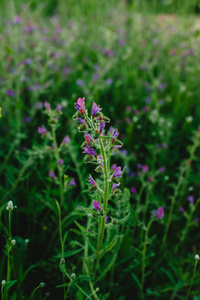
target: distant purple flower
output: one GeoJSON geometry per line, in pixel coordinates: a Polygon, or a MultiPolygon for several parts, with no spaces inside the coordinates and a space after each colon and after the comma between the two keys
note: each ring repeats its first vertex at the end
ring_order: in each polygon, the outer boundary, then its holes
{"type": "Polygon", "coordinates": [[[168,84],[164,82],[162,83],[158,86],[158,91],[162,91],[167,85],[168,84]]]}
{"type": "Polygon", "coordinates": [[[68,186],[75,186],[76,184],[76,182],[74,178],[73,178],[69,181],[68,186]]]}
{"type": "Polygon", "coordinates": [[[105,126],[105,123],[103,122],[101,122],[99,126],[100,126],[100,132],[101,134],[105,126]]]}
{"type": "Polygon", "coordinates": [[[115,170],[117,168],[117,164],[113,164],[112,166],[111,164],[110,170],[115,170]]]}
{"type": "Polygon", "coordinates": [[[194,223],[198,223],[199,222],[199,218],[195,218],[194,221],[194,223]]]}
{"type": "Polygon", "coordinates": [[[191,203],[189,204],[194,204],[194,198],[191,194],[188,198],[188,201],[191,203]]]}
{"type": "Polygon", "coordinates": [[[77,121],[84,125],[86,124],[84,120],[80,118],[77,118],[77,121]]]}
{"type": "Polygon", "coordinates": [[[134,186],[132,186],[131,189],[131,193],[136,194],[137,192],[134,186]]]}
{"type": "Polygon", "coordinates": [[[100,205],[98,201],[93,201],[93,205],[92,208],[97,210],[101,210],[101,209],[100,205]]]}
{"type": "Polygon", "coordinates": [[[118,135],[118,130],[117,132],[116,128],[112,134],[112,135],[115,139],[118,135]]]}
{"type": "Polygon", "coordinates": [[[24,65],[31,65],[32,61],[32,60],[28,58],[29,59],[24,60],[23,64],[24,62],[24,65]]]}
{"type": "Polygon", "coordinates": [[[40,102],[38,102],[36,106],[38,109],[42,109],[43,108],[43,104],[40,100],[40,102]]]}
{"type": "Polygon", "coordinates": [[[146,165],[145,164],[142,168],[142,172],[145,173],[149,170],[149,167],[146,165]]]}
{"type": "Polygon", "coordinates": [[[98,105],[94,102],[93,101],[92,113],[93,117],[95,117],[97,113],[101,111],[102,109],[102,107],[101,109],[99,105],[98,105]]]}
{"type": "Polygon", "coordinates": [[[58,165],[62,165],[63,163],[63,159],[59,159],[58,161],[58,165]]]}
{"type": "Polygon", "coordinates": [[[152,215],[156,218],[158,219],[162,219],[164,216],[164,207],[159,207],[158,209],[153,211],[152,215]]]}
{"type": "Polygon", "coordinates": [[[162,146],[163,149],[167,148],[167,143],[163,143],[162,146]]]}
{"type": "Polygon", "coordinates": [[[88,143],[93,142],[93,140],[90,134],[86,132],[85,133],[85,139],[88,143]]]}
{"type": "Polygon", "coordinates": [[[114,183],[112,186],[112,191],[114,191],[118,186],[119,188],[120,183],[121,182],[117,183],[118,184],[114,183]]]}
{"type": "Polygon", "coordinates": [[[29,116],[27,116],[23,119],[24,123],[29,123],[31,119],[29,116]]]}
{"type": "Polygon", "coordinates": [[[181,206],[179,210],[180,212],[185,213],[185,209],[181,206]]]}
{"type": "Polygon", "coordinates": [[[14,19],[15,19],[15,23],[19,25],[21,24],[22,20],[22,18],[20,16],[16,15],[14,19]]]}
{"type": "Polygon", "coordinates": [[[15,92],[11,90],[7,90],[7,92],[6,92],[8,96],[13,97],[15,96],[15,92]]]}
{"type": "Polygon", "coordinates": [[[198,127],[198,132],[200,132],[200,124],[198,127]]]}
{"type": "Polygon", "coordinates": [[[113,175],[113,178],[120,178],[123,172],[121,171],[121,167],[117,167],[113,175]]]}
{"type": "Polygon", "coordinates": [[[111,85],[113,83],[113,79],[111,78],[107,78],[105,81],[105,82],[107,85],[111,85]]]}
{"type": "Polygon", "coordinates": [[[46,101],[45,101],[44,105],[47,110],[50,111],[51,109],[51,108],[50,104],[46,101]]]}
{"type": "Polygon", "coordinates": [[[106,216],[105,221],[105,223],[107,223],[110,217],[108,216],[106,216]]]}
{"type": "Polygon", "coordinates": [[[56,177],[55,173],[51,170],[49,172],[49,177],[50,177],[54,179],[56,179],[56,177]]]}
{"type": "Polygon", "coordinates": [[[84,105],[85,100],[84,96],[83,98],[78,98],[77,102],[75,102],[74,106],[75,104],[75,109],[76,109],[82,114],[84,114],[85,108],[85,103],[84,105]]]}
{"type": "Polygon", "coordinates": [[[81,86],[85,85],[85,84],[84,80],[80,79],[77,79],[76,82],[77,86],[81,86]]]}
{"type": "Polygon", "coordinates": [[[113,54],[112,51],[107,48],[104,50],[104,54],[108,57],[112,57],[113,54]]]}
{"type": "Polygon", "coordinates": [[[159,170],[160,173],[161,171],[161,173],[165,171],[165,167],[161,167],[159,170]]]}
{"type": "Polygon", "coordinates": [[[153,177],[151,175],[148,179],[148,182],[152,182],[153,181],[153,177]]]}
{"type": "Polygon", "coordinates": [[[146,103],[150,103],[151,102],[151,98],[149,97],[148,96],[145,100],[146,103]]]}
{"type": "Polygon", "coordinates": [[[87,143],[85,148],[84,149],[83,153],[85,153],[89,155],[97,157],[97,155],[96,151],[92,148],[90,148],[88,143],[87,143]]]}
{"type": "Polygon", "coordinates": [[[142,169],[143,166],[141,164],[137,164],[137,168],[140,169],[142,169]]]}
{"type": "Polygon", "coordinates": [[[61,144],[63,145],[69,142],[70,140],[69,135],[68,135],[66,136],[65,136],[61,144]]]}
{"type": "Polygon", "coordinates": [[[69,66],[66,66],[64,69],[64,73],[67,74],[71,71],[70,70],[69,66]]]}
{"type": "Polygon", "coordinates": [[[38,127],[38,133],[41,134],[47,134],[48,131],[47,130],[43,124],[41,127],[38,127]]]}
{"type": "Polygon", "coordinates": [[[89,176],[88,179],[88,181],[91,185],[96,186],[96,184],[94,180],[93,180],[91,176],[89,176]]]}
{"type": "Polygon", "coordinates": [[[56,110],[56,112],[61,110],[62,108],[60,104],[58,102],[55,112],[56,110]]]}

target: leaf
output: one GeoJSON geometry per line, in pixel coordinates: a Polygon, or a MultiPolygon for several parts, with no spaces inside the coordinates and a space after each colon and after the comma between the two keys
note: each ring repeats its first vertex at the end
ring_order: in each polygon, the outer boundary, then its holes
{"type": "Polygon", "coordinates": [[[13,286],[17,281],[18,280],[14,280],[10,281],[6,283],[6,287],[7,289],[13,286]]]}
{"type": "Polygon", "coordinates": [[[66,283],[61,285],[56,286],[56,288],[61,288],[67,286],[69,286],[70,283],[66,283]]]}
{"type": "Polygon", "coordinates": [[[158,296],[161,294],[159,292],[153,291],[149,288],[146,290],[147,294],[152,295],[158,296]]]}
{"type": "Polygon", "coordinates": [[[86,211],[98,217],[99,217],[99,213],[98,213],[92,209],[90,208],[84,208],[86,211]]]}
{"type": "Polygon", "coordinates": [[[91,237],[95,237],[95,235],[88,231],[81,225],[76,221],[74,221],[77,226],[78,226],[81,231],[85,233],[91,237]]]}
{"type": "Polygon", "coordinates": [[[133,278],[136,282],[139,287],[140,288],[141,288],[141,284],[140,281],[137,276],[133,273],[131,273],[131,274],[133,278]]]}
{"type": "Polygon", "coordinates": [[[55,201],[58,211],[60,211],[60,207],[59,203],[55,198],[55,201]]]}
{"type": "Polygon", "coordinates": [[[117,241],[118,237],[118,235],[116,235],[110,243],[106,246],[105,247],[104,249],[100,251],[100,255],[102,255],[109,251],[113,248],[117,241]]]}
{"type": "Polygon", "coordinates": [[[21,284],[23,282],[26,276],[30,270],[37,266],[38,265],[33,265],[29,267],[24,273],[22,277],[21,284]]]}
{"type": "Polygon", "coordinates": [[[68,257],[72,256],[82,251],[84,249],[81,248],[79,249],[77,249],[65,252],[64,255],[65,258],[68,257]]]}
{"type": "Polygon", "coordinates": [[[128,219],[131,213],[130,211],[124,218],[118,221],[118,224],[124,224],[128,219]]]}
{"type": "Polygon", "coordinates": [[[160,271],[164,272],[167,276],[172,282],[173,283],[175,284],[175,281],[173,277],[169,271],[163,268],[161,268],[160,271]]]}
{"type": "Polygon", "coordinates": [[[77,281],[79,278],[80,282],[86,281],[90,281],[94,280],[94,277],[92,277],[88,275],[80,275],[77,277],[77,281]]]}

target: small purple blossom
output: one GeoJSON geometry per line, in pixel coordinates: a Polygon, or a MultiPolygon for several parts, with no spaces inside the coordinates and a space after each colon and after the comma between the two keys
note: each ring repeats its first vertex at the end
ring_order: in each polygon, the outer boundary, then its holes
{"type": "Polygon", "coordinates": [[[86,132],[85,133],[85,139],[88,143],[93,142],[93,140],[90,134],[86,132]]]}
{"type": "Polygon", "coordinates": [[[142,168],[142,172],[145,173],[149,170],[149,167],[146,165],[145,164],[142,168]]]}
{"type": "Polygon", "coordinates": [[[76,109],[82,114],[83,114],[85,110],[85,106],[84,101],[85,103],[85,98],[84,97],[82,98],[78,98],[77,102],[75,102],[74,106],[75,104],[75,109],[76,109]]]}
{"type": "Polygon", "coordinates": [[[131,193],[136,194],[137,194],[137,192],[134,186],[132,186],[131,189],[131,193]]]}
{"type": "Polygon", "coordinates": [[[179,210],[180,212],[185,213],[185,209],[181,206],[179,210]]]}
{"type": "Polygon", "coordinates": [[[101,209],[100,205],[98,201],[93,201],[93,205],[92,208],[97,210],[101,210],[101,209]]]}
{"type": "Polygon", "coordinates": [[[77,118],[77,121],[84,125],[86,124],[84,120],[80,118],[77,118]]]}
{"type": "Polygon", "coordinates": [[[101,134],[105,126],[105,123],[103,122],[101,122],[99,126],[100,126],[100,132],[101,134]]]}
{"type": "Polygon", "coordinates": [[[37,103],[36,106],[38,109],[42,109],[43,107],[43,103],[41,101],[37,103]]]}
{"type": "Polygon", "coordinates": [[[96,184],[94,180],[93,180],[91,176],[89,176],[88,179],[88,181],[91,185],[96,186],[96,184]]]}
{"type": "Polygon", "coordinates": [[[50,104],[46,101],[45,101],[44,105],[47,110],[50,111],[51,109],[51,108],[50,104]]]}
{"type": "Polygon", "coordinates": [[[116,184],[115,182],[112,186],[112,191],[113,191],[118,187],[120,186],[120,182],[116,184]]]}
{"type": "Polygon", "coordinates": [[[152,216],[158,219],[162,219],[164,216],[164,207],[159,207],[158,209],[153,211],[152,216]]]}
{"type": "Polygon", "coordinates": [[[195,218],[194,221],[194,223],[198,223],[199,222],[199,218],[195,218]]]}
{"type": "Polygon", "coordinates": [[[63,163],[63,159],[59,159],[58,161],[58,165],[62,165],[63,163]]]}
{"type": "Polygon", "coordinates": [[[106,216],[105,221],[105,223],[107,223],[110,217],[108,216],[106,216]]]}
{"type": "Polygon", "coordinates": [[[14,97],[15,96],[15,92],[11,90],[7,90],[6,94],[11,97],[14,97]]]}
{"type": "Polygon", "coordinates": [[[113,83],[113,79],[111,78],[107,78],[105,81],[105,82],[107,85],[111,85],[113,83]]]}
{"type": "Polygon", "coordinates": [[[113,178],[118,178],[116,177],[120,178],[123,172],[121,171],[121,167],[117,167],[113,175],[113,178]]]}
{"type": "Polygon", "coordinates": [[[55,112],[56,110],[56,112],[61,110],[62,108],[60,104],[58,102],[55,112]]]}
{"type": "Polygon", "coordinates": [[[69,181],[68,186],[75,186],[76,184],[76,182],[74,178],[73,178],[69,181]]]}
{"type": "Polygon", "coordinates": [[[117,132],[116,128],[112,134],[112,135],[115,139],[118,135],[118,130],[117,132]]]}
{"type": "Polygon", "coordinates": [[[24,60],[23,64],[24,62],[24,65],[31,65],[32,61],[32,60],[28,58],[29,59],[24,60]]]}
{"type": "Polygon", "coordinates": [[[55,173],[51,170],[49,170],[49,177],[54,178],[52,179],[56,179],[56,177],[55,173]]]}
{"type": "Polygon", "coordinates": [[[63,145],[69,142],[70,140],[69,135],[68,135],[66,136],[65,136],[61,144],[63,145]]]}
{"type": "Polygon", "coordinates": [[[189,204],[194,204],[194,196],[190,195],[188,198],[188,201],[191,203],[189,204]]]}
{"type": "Polygon", "coordinates": [[[96,151],[92,148],[90,148],[88,143],[87,143],[85,148],[84,149],[83,153],[85,153],[89,155],[97,157],[97,155],[96,151]]]}
{"type": "Polygon", "coordinates": [[[76,82],[77,86],[81,86],[85,85],[85,84],[84,80],[80,79],[77,79],[76,82]]]}
{"type": "Polygon", "coordinates": [[[101,109],[99,105],[98,105],[94,102],[93,101],[92,113],[93,117],[95,117],[97,113],[101,111],[102,109],[102,107],[101,109]]]}
{"type": "Polygon", "coordinates": [[[165,167],[161,167],[159,170],[160,174],[161,173],[165,171],[165,167]]]}
{"type": "Polygon", "coordinates": [[[31,117],[29,116],[27,116],[23,119],[24,123],[29,123],[31,119],[31,117]]]}
{"type": "Polygon", "coordinates": [[[41,127],[38,127],[38,133],[41,134],[47,134],[48,131],[47,130],[43,124],[41,127]]]}

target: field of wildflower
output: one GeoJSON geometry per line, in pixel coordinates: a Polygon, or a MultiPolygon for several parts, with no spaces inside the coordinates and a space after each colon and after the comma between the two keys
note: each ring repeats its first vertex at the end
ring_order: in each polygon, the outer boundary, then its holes
{"type": "Polygon", "coordinates": [[[2,300],[77,300],[179,300],[200,300],[200,232],[199,228],[200,216],[200,86],[199,82],[200,66],[200,21],[198,13],[198,1],[185,1],[185,12],[181,11],[180,1],[163,1],[158,10],[153,5],[156,1],[147,1],[145,7],[136,5],[141,1],[84,1],[21,1],[0,2],[0,214],[0,279],[2,300]],[[175,14],[170,4],[175,2],[178,7],[175,14]]]}

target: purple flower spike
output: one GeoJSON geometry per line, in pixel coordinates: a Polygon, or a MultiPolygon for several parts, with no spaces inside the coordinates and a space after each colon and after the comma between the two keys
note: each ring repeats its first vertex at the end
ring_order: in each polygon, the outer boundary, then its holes
{"type": "Polygon", "coordinates": [[[69,142],[70,140],[69,135],[65,136],[65,137],[62,142],[61,144],[63,145],[69,142]]]}
{"type": "Polygon", "coordinates": [[[121,182],[117,183],[118,184],[114,183],[112,186],[112,191],[114,191],[118,186],[119,188],[120,183],[121,182]]]}
{"type": "Polygon", "coordinates": [[[60,104],[58,102],[55,112],[56,110],[56,112],[61,110],[61,108],[62,108],[60,104]]]}
{"type": "Polygon", "coordinates": [[[6,92],[8,96],[14,97],[15,96],[15,92],[11,90],[7,90],[7,92],[6,92]]]}
{"type": "Polygon", "coordinates": [[[113,175],[113,178],[117,178],[116,177],[120,178],[123,172],[121,171],[121,167],[117,167],[113,175]]]}
{"type": "Polygon", "coordinates": [[[55,173],[51,170],[49,172],[49,177],[50,177],[54,179],[56,179],[56,177],[55,173]]]}
{"type": "Polygon", "coordinates": [[[76,182],[74,178],[72,178],[70,182],[69,180],[68,186],[75,186],[76,184],[76,182]]]}
{"type": "Polygon", "coordinates": [[[47,134],[48,131],[47,130],[43,124],[41,127],[38,127],[38,133],[41,134],[47,134]]]}
{"type": "Polygon", "coordinates": [[[115,130],[114,131],[112,134],[112,135],[115,139],[118,135],[118,131],[116,130],[115,130]]]}
{"type": "Polygon", "coordinates": [[[58,161],[58,165],[62,165],[63,163],[63,159],[59,159],[58,161]]]}
{"type": "Polygon", "coordinates": [[[92,113],[93,117],[95,117],[97,113],[101,111],[103,109],[99,107],[101,106],[99,106],[94,102],[93,101],[92,113]]]}
{"type": "Polygon", "coordinates": [[[165,167],[161,167],[159,170],[160,173],[161,171],[161,173],[165,171],[165,167]]]}
{"type": "Polygon", "coordinates": [[[134,186],[132,186],[131,189],[131,193],[136,194],[137,194],[137,192],[134,186]]]}
{"type": "Polygon", "coordinates": [[[188,198],[188,201],[191,203],[189,204],[194,204],[194,198],[191,194],[188,198]]]}
{"type": "Polygon", "coordinates": [[[84,125],[85,124],[86,124],[84,120],[80,118],[77,118],[77,121],[84,125]]]}
{"type": "Polygon", "coordinates": [[[142,172],[145,173],[149,170],[149,167],[146,165],[142,167],[142,172]]]}
{"type": "Polygon", "coordinates": [[[97,155],[96,151],[92,148],[90,148],[88,143],[87,143],[85,148],[84,149],[83,153],[85,153],[89,155],[97,157],[97,155]]]}
{"type": "Polygon", "coordinates": [[[97,210],[101,210],[101,209],[100,205],[98,201],[93,201],[93,205],[92,208],[97,210]]]}
{"type": "Polygon", "coordinates": [[[106,216],[105,221],[105,223],[107,223],[110,217],[108,216],[106,216]]]}
{"type": "Polygon", "coordinates": [[[88,181],[91,185],[96,186],[96,184],[94,180],[93,180],[91,176],[89,176],[88,179],[88,181]]]}
{"type": "Polygon", "coordinates": [[[51,109],[50,105],[46,100],[44,104],[44,105],[47,110],[50,111],[51,109]]]}
{"type": "Polygon", "coordinates": [[[185,209],[182,207],[180,207],[179,211],[183,213],[185,213],[185,209]]]}
{"type": "Polygon", "coordinates": [[[90,134],[86,132],[85,133],[85,139],[89,144],[89,142],[93,142],[93,140],[90,134]]]}
{"type": "Polygon", "coordinates": [[[105,126],[105,123],[101,122],[100,125],[100,132],[101,134],[105,126]]]}
{"type": "Polygon", "coordinates": [[[164,207],[159,207],[158,209],[153,211],[152,215],[157,219],[162,219],[164,216],[164,207]]]}
{"type": "Polygon", "coordinates": [[[83,99],[79,98],[78,98],[77,102],[75,102],[74,106],[75,104],[75,109],[76,109],[82,114],[84,114],[85,108],[85,102],[84,104],[85,100],[85,97],[81,98],[83,99]]]}

